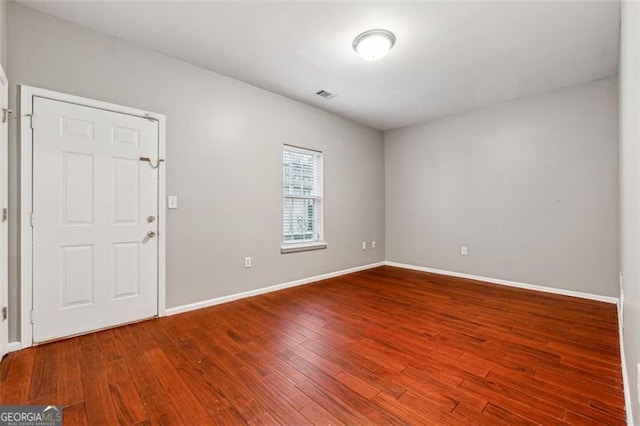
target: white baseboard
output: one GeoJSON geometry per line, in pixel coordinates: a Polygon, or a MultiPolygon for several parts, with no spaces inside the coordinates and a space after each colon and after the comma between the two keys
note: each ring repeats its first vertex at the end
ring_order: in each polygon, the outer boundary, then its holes
{"type": "Polygon", "coordinates": [[[21,349],[22,349],[22,343],[19,341],[12,341],[14,342],[9,342],[8,347],[8,351],[11,352],[17,351],[21,349]]]}
{"type": "Polygon", "coordinates": [[[622,374],[623,388],[625,399],[625,407],[627,419],[627,425],[634,425],[633,420],[633,415],[630,384],[625,354],[623,321],[621,313],[621,304],[618,304],[619,322],[618,320],[619,330],[619,344],[621,360],[622,374]]]}
{"type": "Polygon", "coordinates": [[[254,296],[293,287],[311,283],[339,276],[373,268],[383,266],[386,262],[375,263],[347,269],[301,279],[285,283],[234,294],[211,299],[166,309],[165,315],[172,315],[204,308],[236,300],[254,296]]]}
{"type": "Polygon", "coordinates": [[[220,297],[166,309],[165,315],[172,315],[204,308],[240,299],[254,296],[323,280],[360,271],[386,265],[390,266],[470,279],[496,284],[538,291],[575,297],[617,304],[619,300],[618,298],[549,287],[473,275],[426,267],[412,265],[388,261],[384,261],[306,278],[285,283],[220,297]]]}
{"type": "Polygon", "coordinates": [[[432,268],[412,265],[389,261],[385,261],[384,264],[390,266],[438,274],[480,281],[507,286],[520,288],[549,293],[575,297],[609,303],[618,304],[619,299],[615,297],[605,296],[556,288],[517,282],[487,277],[455,272],[432,268]]]}

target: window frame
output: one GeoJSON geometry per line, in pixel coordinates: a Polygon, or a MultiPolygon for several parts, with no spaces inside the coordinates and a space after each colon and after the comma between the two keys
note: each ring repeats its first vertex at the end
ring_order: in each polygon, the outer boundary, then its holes
{"type": "Polygon", "coordinates": [[[318,186],[317,191],[317,195],[308,197],[302,196],[287,196],[284,189],[285,181],[285,165],[283,160],[282,165],[282,185],[281,183],[282,198],[281,226],[284,225],[285,216],[285,211],[284,202],[288,199],[312,199],[316,200],[315,216],[315,232],[318,237],[311,241],[293,241],[289,242],[285,241],[284,227],[282,227],[281,236],[281,254],[322,249],[328,248],[324,238],[324,153],[319,150],[306,148],[288,144],[283,144],[281,155],[283,159],[286,151],[317,156],[318,168],[318,175],[317,180],[318,186]]]}

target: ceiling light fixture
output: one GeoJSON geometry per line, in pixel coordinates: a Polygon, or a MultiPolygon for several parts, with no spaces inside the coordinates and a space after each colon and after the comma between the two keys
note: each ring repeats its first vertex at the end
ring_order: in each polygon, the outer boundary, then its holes
{"type": "Polygon", "coordinates": [[[396,40],[395,35],[390,31],[382,29],[372,29],[362,33],[355,38],[353,42],[353,48],[363,59],[371,61],[379,59],[385,56],[394,45],[396,40]]]}

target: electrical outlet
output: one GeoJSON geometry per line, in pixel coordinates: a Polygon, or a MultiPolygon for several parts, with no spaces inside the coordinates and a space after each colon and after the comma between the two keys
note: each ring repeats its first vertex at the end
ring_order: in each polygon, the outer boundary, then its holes
{"type": "Polygon", "coordinates": [[[362,243],[362,250],[366,250],[367,248],[367,244],[364,240],[362,243]]]}
{"type": "Polygon", "coordinates": [[[463,256],[467,256],[468,254],[468,248],[466,246],[462,246],[460,250],[460,254],[463,256]]]}
{"type": "Polygon", "coordinates": [[[251,268],[252,266],[252,258],[250,257],[245,257],[244,262],[244,267],[247,268],[251,268]]]}
{"type": "Polygon", "coordinates": [[[374,249],[376,248],[376,243],[377,242],[373,241],[371,243],[371,248],[374,249]]]}

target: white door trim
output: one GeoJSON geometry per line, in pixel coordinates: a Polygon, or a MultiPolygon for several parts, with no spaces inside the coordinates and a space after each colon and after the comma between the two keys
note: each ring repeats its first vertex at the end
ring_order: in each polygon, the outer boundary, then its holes
{"type": "MultiPolygon", "coordinates": [[[[8,220],[3,221],[5,222],[0,221],[0,275],[0,300],[1,302],[0,307],[8,307],[8,220]]],[[[2,208],[8,208],[8,129],[10,116],[6,115],[7,123],[0,123],[0,130],[2,133],[0,140],[3,144],[0,154],[0,171],[2,172],[0,194],[2,194],[0,201],[0,216],[2,213],[2,208]]],[[[0,97],[0,114],[4,114],[1,108],[8,108],[8,79],[2,66],[0,66],[0,86],[2,93],[0,97]]],[[[6,335],[7,340],[0,343],[6,351],[9,347],[8,334],[6,335]]],[[[8,317],[2,327],[8,327],[8,317]]],[[[0,352],[0,358],[4,355],[0,352]]]]}
{"type": "MultiPolygon", "coordinates": [[[[32,163],[33,157],[32,146],[33,136],[31,126],[31,119],[33,111],[33,104],[32,100],[34,96],[130,115],[157,121],[159,138],[158,145],[159,158],[166,159],[166,119],[164,115],[137,109],[24,85],[19,85],[20,104],[19,108],[20,126],[20,227],[20,257],[21,309],[20,313],[21,321],[20,339],[22,348],[32,347],[33,341],[31,314],[33,303],[33,283],[32,268],[33,246],[33,229],[30,224],[30,214],[32,210],[32,194],[33,190],[32,171],[32,163]]],[[[158,202],[158,316],[165,316],[166,294],[166,267],[165,263],[166,243],[166,176],[164,163],[159,169],[158,202]]]]}

